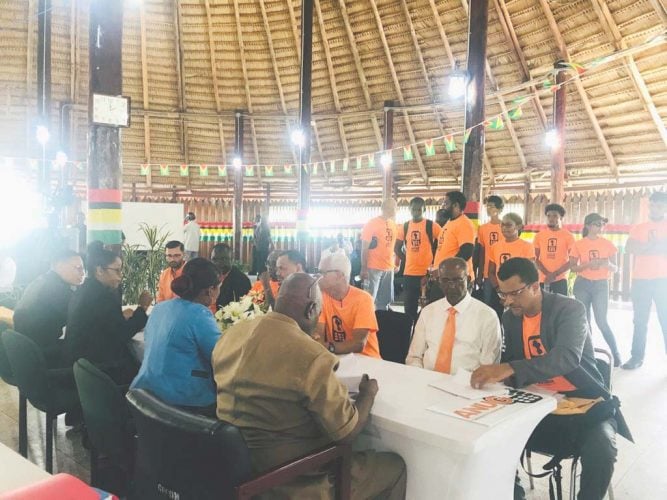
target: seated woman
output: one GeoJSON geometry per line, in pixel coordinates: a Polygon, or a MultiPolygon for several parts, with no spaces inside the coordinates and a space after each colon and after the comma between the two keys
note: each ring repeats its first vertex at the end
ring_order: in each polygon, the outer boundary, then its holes
{"type": "Polygon", "coordinates": [[[167,403],[183,407],[197,413],[215,417],[216,388],[213,379],[211,356],[214,347],[220,336],[220,332],[209,306],[217,301],[220,287],[220,275],[214,263],[202,258],[195,258],[185,264],[182,274],[171,283],[172,291],[179,297],[156,304],[145,328],[145,350],[143,362],[139,373],[132,383],[131,388],[140,388],[148,390],[167,403]]]}
{"type": "Polygon", "coordinates": [[[70,302],[68,310],[65,343],[72,364],[80,358],[85,358],[105,372],[119,385],[128,385],[137,373],[138,365],[130,351],[127,342],[146,325],[147,318],[146,311],[152,302],[151,294],[144,291],[139,298],[139,305],[133,313],[130,309],[126,317],[122,310],[118,288],[122,280],[122,260],[110,250],[98,249],[88,256],[88,276],[81,287],[75,292],[70,302]]]}

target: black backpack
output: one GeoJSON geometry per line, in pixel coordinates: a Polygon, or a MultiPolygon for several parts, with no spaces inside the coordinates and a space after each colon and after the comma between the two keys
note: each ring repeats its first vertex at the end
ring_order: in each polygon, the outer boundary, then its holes
{"type": "MultiPolygon", "coordinates": [[[[437,249],[438,242],[433,237],[433,221],[426,219],[426,232],[430,242],[431,242],[431,248],[434,257],[437,249]]],[[[406,221],[403,226],[404,239],[407,234],[410,221],[406,221]]]]}

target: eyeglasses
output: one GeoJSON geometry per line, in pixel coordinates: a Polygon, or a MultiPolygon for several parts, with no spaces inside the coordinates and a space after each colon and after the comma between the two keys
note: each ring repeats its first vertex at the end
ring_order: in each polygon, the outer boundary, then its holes
{"type": "Polygon", "coordinates": [[[104,267],[103,269],[107,270],[111,270],[115,272],[118,276],[121,276],[122,274],[122,268],[104,267]]]}
{"type": "Polygon", "coordinates": [[[320,278],[329,273],[340,272],[342,272],[338,270],[318,270],[317,274],[320,275],[320,278]]]}
{"type": "Polygon", "coordinates": [[[525,285],[519,289],[509,292],[502,292],[498,291],[497,293],[498,297],[502,300],[504,300],[509,297],[516,297],[522,294],[522,293],[531,285],[527,284],[525,285]]]}

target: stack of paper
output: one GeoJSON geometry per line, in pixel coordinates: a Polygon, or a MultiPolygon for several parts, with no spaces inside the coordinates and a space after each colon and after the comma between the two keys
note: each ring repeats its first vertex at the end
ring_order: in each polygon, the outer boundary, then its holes
{"type": "Polygon", "coordinates": [[[471,372],[460,368],[455,375],[451,375],[443,374],[443,376],[429,385],[435,388],[460,397],[472,400],[480,399],[491,396],[498,396],[507,394],[508,388],[501,383],[488,384],[482,389],[475,389],[470,384],[471,372]]]}

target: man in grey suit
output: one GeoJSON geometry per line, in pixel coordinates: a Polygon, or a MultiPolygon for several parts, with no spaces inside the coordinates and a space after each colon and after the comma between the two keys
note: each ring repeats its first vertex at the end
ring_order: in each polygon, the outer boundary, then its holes
{"type": "MultiPolygon", "coordinates": [[[[583,305],[574,299],[542,291],[539,285],[537,269],[532,261],[522,258],[513,258],[505,262],[498,271],[499,285],[498,294],[507,309],[503,315],[504,347],[500,364],[482,365],[471,375],[471,386],[480,388],[486,383],[506,381],[512,386],[519,387],[535,384],[571,397],[590,399],[591,409],[575,418],[570,415],[550,414],[536,427],[528,442],[533,447],[561,457],[568,454],[568,450],[577,449],[581,460],[582,471],[578,499],[603,499],[612,476],[617,453],[615,438],[618,424],[619,433],[631,440],[631,436],[617,408],[618,401],[606,391],[602,377],[596,366],[591,338],[583,305]],[[594,400],[599,397],[607,400],[596,405],[594,400]]],[[[522,498],[523,489],[519,487],[514,497],[522,498]]]]}

